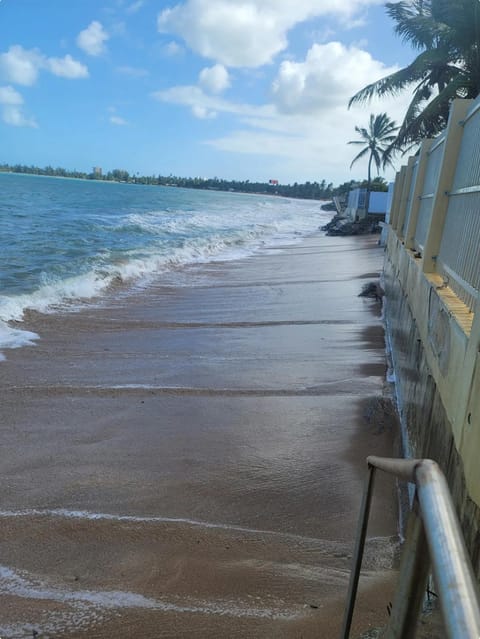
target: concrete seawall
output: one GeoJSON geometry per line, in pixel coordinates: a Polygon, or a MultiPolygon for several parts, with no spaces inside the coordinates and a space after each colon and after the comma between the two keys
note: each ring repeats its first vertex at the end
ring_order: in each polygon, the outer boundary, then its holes
{"type": "Polygon", "coordinates": [[[405,454],[417,457],[431,457],[439,463],[447,477],[477,577],[480,573],[480,465],[477,460],[480,447],[480,104],[477,100],[454,100],[446,129],[437,138],[424,140],[419,149],[397,173],[390,212],[385,264],[386,315],[387,329],[396,375],[400,415],[403,428],[405,454]]]}
{"type": "Polygon", "coordinates": [[[480,576],[480,471],[478,463],[480,420],[480,357],[478,350],[480,335],[478,316],[468,312],[437,275],[423,273],[421,260],[413,252],[406,249],[394,230],[390,230],[385,261],[386,323],[395,371],[399,409],[404,437],[404,453],[413,457],[431,458],[437,461],[446,475],[464,533],[476,576],[480,576]]]}

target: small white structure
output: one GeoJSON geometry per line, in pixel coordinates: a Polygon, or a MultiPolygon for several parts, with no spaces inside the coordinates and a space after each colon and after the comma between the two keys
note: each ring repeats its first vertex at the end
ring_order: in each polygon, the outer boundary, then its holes
{"type": "Polygon", "coordinates": [[[387,204],[385,216],[385,221],[380,223],[382,228],[380,240],[380,245],[385,247],[388,233],[388,226],[390,219],[390,214],[392,206],[394,182],[390,182],[388,187],[387,198],[387,204]]]}
{"type": "MultiPolygon", "coordinates": [[[[353,221],[363,220],[367,216],[366,204],[367,190],[364,188],[357,188],[350,191],[347,206],[345,213],[353,221]]],[[[388,207],[388,200],[391,199],[391,190],[394,186],[389,184],[389,192],[380,192],[374,191],[370,192],[369,196],[368,215],[373,215],[382,220],[385,218],[388,207]]]]}

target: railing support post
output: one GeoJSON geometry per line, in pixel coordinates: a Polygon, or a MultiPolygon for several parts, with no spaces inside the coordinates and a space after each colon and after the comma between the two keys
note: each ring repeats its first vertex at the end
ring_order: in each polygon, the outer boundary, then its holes
{"type": "Polygon", "coordinates": [[[393,459],[369,456],[367,460],[369,469],[358,528],[355,552],[341,639],[348,639],[353,613],[367,529],[375,467],[399,478],[416,484],[416,494],[401,569],[400,583],[396,595],[391,619],[387,631],[387,639],[413,639],[415,632],[431,561],[436,585],[440,599],[445,628],[450,639],[480,639],[480,608],[478,596],[478,588],[445,477],[435,462],[428,459],[393,459]]]}
{"type": "Polygon", "coordinates": [[[369,465],[367,478],[365,484],[357,530],[355,547],[353,558],[353,565],[350,577],[347,601],[341,635],[341,639],[348,639],[352,621],[362,562],[370,509],[375,472],[375,467],[369,465]]]}
{"type": "Polygon", "coordinates": [[[415,496],[413,507],[408,520],[406,538],[402,553],[398,585],[395,594],[390,620],[385,635],[385,639],[411,639],[415,637],[418,620],[422,606],[424,600],[430,567],[428,547],[423,522],[420,515],[417,497],[415,496]]]}

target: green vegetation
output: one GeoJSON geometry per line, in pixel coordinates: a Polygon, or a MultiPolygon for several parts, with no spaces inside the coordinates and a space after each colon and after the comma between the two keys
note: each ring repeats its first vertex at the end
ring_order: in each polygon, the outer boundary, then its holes
{"type": "Polygon", "coordinates": [[[412,63],[400,70],[368,85],[351,98],[350,104],[368,101],[375,96],[393,96],[406,89],[413,89],[413,97],[394,143],[396,149],[403,149],[428,137],[433,137],[446,127],[450,104],[454,98],[476,98],[480,91],[480,2],[476,0],[405,0],[386,4],[387,13],[396,23],[395,32],[405,41],[411,44],[419,53],[412,63]]]}
{"type": "MultiPolygon", "coordinates": [[[[324,180],[320,182],[307,182],[300,184],[296,182],[291,185],[277,184],[273,185],[268,183],[220,179],[216,177],[209,179],[197,178],[184,178],[171,175],[167,176],[149,176],[131,175],[125,170],[115,169],[103,175],[78,171],[69,171],[61,167],[55,168],[48,166],[42,169],[36,166],[0,164],[0,172],[7,172],[38,175],[121,182],[131,184],[168,186],[189,188],[260,194],[267,194],[306,199],[328,200],[335,196],[345,195],[351,189],[359,186],[364,188],[366,184],[352,180],[336,187],[324,180]]],[[[383,180],[379,178],[372,182],[371,190],[379,190],[386,191],[389,185],[383,180]]]]}

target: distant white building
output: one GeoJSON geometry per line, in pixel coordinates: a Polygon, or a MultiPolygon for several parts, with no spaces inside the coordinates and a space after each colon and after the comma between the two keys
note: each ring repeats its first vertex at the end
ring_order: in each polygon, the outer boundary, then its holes
{"type": "Polygon", "coordinates": [[[382,229],[380,243],[383,246],[385,246],[387,238],[388,232],[388,225],[390,221],[390,215],[392,203],[394,183],[390,182],[388,187],[387,200],[387,205],[385,217],[385,222],[382,224],[381,222],[382,229]]]}
{"type": "Polygon", "coordinates": [[[93,173],[95,177],[101,177],[102,175],[102,169],[103,168],[94,166],[93,169],[93,173]]]}
{"type": "MultiPolygon", "coordinates": [[[[366,202],[367,190],[364,188],[357,188],[350,191],[347,206],[345,213],[352,221],[361,220],[365,218],[367,214],[366,207],[366,202]]],[[[391,201],[391,192],[393,188],[393,184],[389,184],[389,192],[382,192],[374,191],[370,192],[369,196],[368,215],[374,216],[380,220],[384,220],[388,209],[389,197],[391,201]]]]}

